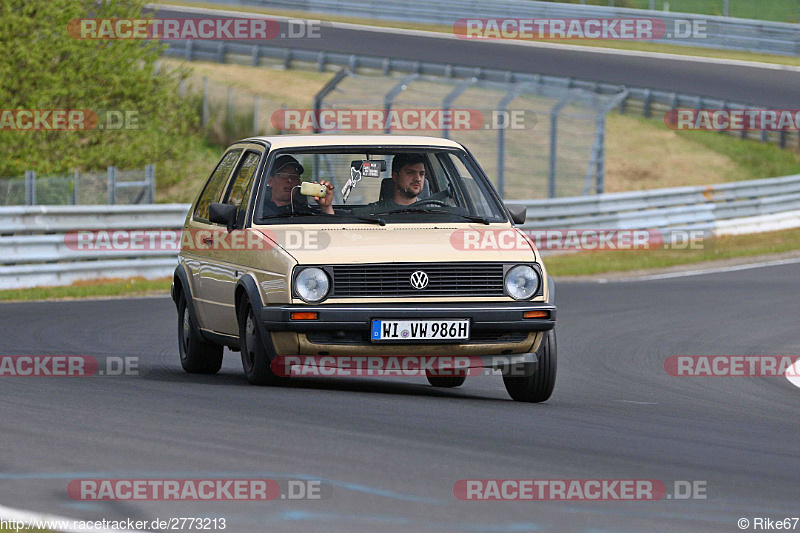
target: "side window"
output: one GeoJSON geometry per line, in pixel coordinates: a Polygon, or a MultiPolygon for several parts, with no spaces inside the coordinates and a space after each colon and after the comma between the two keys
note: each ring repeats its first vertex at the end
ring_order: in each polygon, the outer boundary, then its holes
{"type": "Polygon", "coordinates": [[[247,205],[252,184],[261,157],[261,153],[248,151],[245,155],[234,179],[227,193],[223,203],[233,205],[239,208],[247,205]]]}
{"type": "Polygon", "coordinates": [[[198,201],[194,216],[197,219],[204,220],[208,220],[210,204],[216,201],[221,196],[222,190],[242,151],[241,149],[228,151],[222,158],[214,172],[209,179],[198,201]]]}

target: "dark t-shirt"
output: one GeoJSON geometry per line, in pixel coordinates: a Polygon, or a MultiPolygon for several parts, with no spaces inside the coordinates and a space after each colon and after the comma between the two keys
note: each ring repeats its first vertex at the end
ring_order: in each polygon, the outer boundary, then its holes
{"type": "Polygon", "coordinates": [[[364,209],[363,207],[364,212],[385,211],[389,211],[399,209],[403,209],[408,208],[414,205],[414,204],[405,205],[399,204],[390,198],[385,198],[376,202],[370,203],[364,209]]]}

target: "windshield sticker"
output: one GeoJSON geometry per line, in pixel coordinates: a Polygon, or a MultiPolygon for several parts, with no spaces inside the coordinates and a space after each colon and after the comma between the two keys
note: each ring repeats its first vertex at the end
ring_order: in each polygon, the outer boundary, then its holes
{"type": "Polygon", "coordinates": [[[381,166],[380,161],[375,161],[364,160],[362,163],[361,172],[362,176],[367,177],[373,177],[378,178],[381,174],[381,166]]]}

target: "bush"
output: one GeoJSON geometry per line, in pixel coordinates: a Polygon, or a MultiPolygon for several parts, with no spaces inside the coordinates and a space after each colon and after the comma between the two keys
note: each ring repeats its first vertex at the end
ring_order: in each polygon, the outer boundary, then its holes
{"type": "Polygon", "coordinates": [[[155,64],[163,47],[155,41],[133,40],[84,40],[71,37],[67,30],[70,20],[84,18],[90,13],[92,18],[142,18],[143,0],[4,0],[0,5],[0,104],[4,110],[49,109],[94,111],[101,121],[97,128],[84,131],[0,131],[0,143],[5,149],[5,157],[0,160],[0,175],[17,175],[28,169],[34,169],[41,174],[60,173],[76,168],[84,170],[103,169],[111,165],[123,168],[139,168],[148,163],[185,157],[193,136],[198,136],[197,117],[190,105],[179,97],[178,84],[186,72],[158,71],[155,64]],[[102,128],[106,120],[127,113],[136,120],[123,129],[102,128]]]}

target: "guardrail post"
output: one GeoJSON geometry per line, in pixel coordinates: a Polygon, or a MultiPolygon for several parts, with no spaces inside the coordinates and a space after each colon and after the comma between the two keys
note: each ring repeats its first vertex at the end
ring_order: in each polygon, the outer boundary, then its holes
{"type": "Polygon", "coordinates": [[[25,172],[25,195],[26,205],[36,205],[36,175],[35,171],[29,170],[25,172]]]}
{"type": "Polygon", "coordinates": [[[651,118],[651,113],[652,91],[649,89],[645,89],[644,92],[643,113],[645,118],[651,118]]]}
{"type": "Polygon", "coordinates": [[[73,178],[73,190],[72,205],[78,205],[78,190],[79,174],[79,170],[75,168],[73,178]]]}
{"type": "Polygon", "coordinates": [[[259,66],[260,61],[259,54],[260,50],[258,45],[254,45],[252,51],[252,66],[257,67],[259,66]]]}
{"type": "Polygon", "coordinates": [[[107,183],[108,205],[114,205],[116,200],[116,167],[110,166],[107,169],[107,183]]]}
{"type": "Polygon", "coordinates": [[[186,40],[185,49],[185,58],[188,62],[193,60],[193,42],[190,38],[186,40]]]}
{"type": "Polygon", "coordinates": [[[155,189],[156,185],[155,172],[155,164],[150,164],[145,166],[146,180],[148,184],[147,188],[148,194],[147,202],[151,204],[155,203],[155,189]]]}

